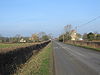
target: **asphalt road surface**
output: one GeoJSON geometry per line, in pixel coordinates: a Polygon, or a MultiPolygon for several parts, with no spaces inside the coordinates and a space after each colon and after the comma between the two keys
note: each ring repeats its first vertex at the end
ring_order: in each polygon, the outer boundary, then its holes
{"type": "Polygon", "coordinates": [[[95,51],[79,47],[68,45],[54,41],[53,41],[54,57],[54,63],[55,75],[100,75],[100,52],[95,51]]]}

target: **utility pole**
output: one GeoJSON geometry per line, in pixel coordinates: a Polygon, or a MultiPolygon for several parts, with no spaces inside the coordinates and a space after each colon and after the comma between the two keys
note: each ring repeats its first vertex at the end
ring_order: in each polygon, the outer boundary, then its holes
{"type": "Polygon", "coordinates": [[[64,33],[63,36],[63,44],[64,42],[65,37],[64,39],[64,33]]]}

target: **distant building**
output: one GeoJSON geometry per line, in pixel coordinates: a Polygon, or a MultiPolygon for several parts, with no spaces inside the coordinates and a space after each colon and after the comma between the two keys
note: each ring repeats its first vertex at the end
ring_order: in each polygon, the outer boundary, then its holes
{"type": "Polygon", "coordinates": [[[78,39],[81,41],[84,39],[80,38],[78,39]]]}
{"type": "Polygon", "coordinates": [[[71,30],[70,34],[71,36],[71,40],[76,40],[77,38],[77,34],[75,30],[71,30]]]}
{"type": "Polygon", "coordinates": [[[20,41],[21,43],[25,43],[27,41],[22,38],[20,41]]]}
{"type": "Polygon", "coordinates": [[[34,33],[36,34],[32,34],[32,36],[28,39],[34,42],[38,42],[39,40],[38,34],[34,33]]]}

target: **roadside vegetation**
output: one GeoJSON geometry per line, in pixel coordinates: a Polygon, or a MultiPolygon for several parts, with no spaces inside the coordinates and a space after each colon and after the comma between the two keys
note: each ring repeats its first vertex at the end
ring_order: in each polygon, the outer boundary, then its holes
{"type": "Polygon", "coordinates": [[[84,46],[75,44],[65,43],[66,44],[73,45],[74,46],[81,47],[93,50],[100,51],[100,48],[94,48],[90,46],[84,46]]]}
{"type": "Polygon", "coordinates": [[[41,51],[41,49],[42,49],[48,45],[48,43],[50,43],[49,39],[48,41],[45,41],[38,44],[34,44],[30,46],[25,47],[27,46],[24,47],[13,49],[12,50],[8,48],[6,49],[0,50],[1,51],[3,52],[0,52],[0,64],[1,62],[0,67],[0,75],[11,75],[15,73],[16,71],[16,69],[17,71],[19,67],[24,64],[34,55],[41,51]]]}
{"type": "Polygon", "coordinates": [[[64,33],[59,36],[58,40],[61,42],[69,44],[76,46],[78,46],[90,49],[100,51],[100,33],[96,32],[94,32],[84,33],[83,35],[77,32],[77,30],[75,28],[73,29],[72,25],[66,25],[64,28],[64,33]]]}
{"type": "Polygon", "coordinates": [[[52,69],[53,66],[51,65],[53,64],[52,61],[52,47],[51,43],[49,44],[45,47],[45,48],[40,51],[39,52],[39,53],[34,56],[34,55],[23,65],[21,67],[14,75],[52,75],[53,74],[52,69]]]}

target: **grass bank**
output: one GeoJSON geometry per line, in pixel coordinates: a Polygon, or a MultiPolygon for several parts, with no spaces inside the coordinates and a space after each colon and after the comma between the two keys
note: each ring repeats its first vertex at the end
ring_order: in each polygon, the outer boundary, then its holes
{"type": "Polygon", "coordinates": [[[52,47],[51,43],[49,44],[37,54],[36,55],[31,57],[25,64],[20,67],[22,68],[18,70],[16,74],[13,75],[52,75],[53,74],[52,70],[53,68],[52,63],[53,65],[52,60],[52,47]]]}
{"type": "Polygon", "coordinates": [[[93,50],[98,51],[100,51],[100,48],[93,48],[89,46],[85,46],[72,44],[66,43],[64,44],[67,44],[75,46],[84,48],[93,50]]]}

